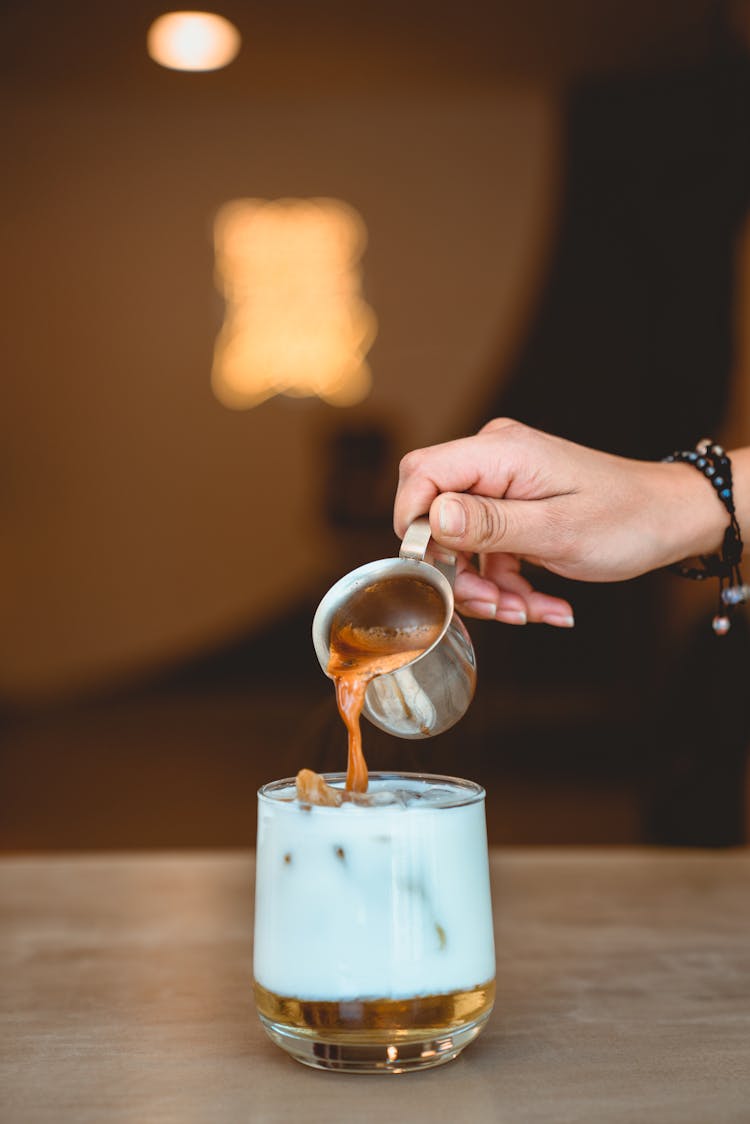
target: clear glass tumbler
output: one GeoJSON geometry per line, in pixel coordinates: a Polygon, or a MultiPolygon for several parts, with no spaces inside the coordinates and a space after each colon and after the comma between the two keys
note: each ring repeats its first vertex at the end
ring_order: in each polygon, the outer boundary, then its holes
{"type": "MultiPolygon", "coordinates": [[[[434,1066],[452,1059],[480,1033],[493,1007],[495,963],[483,789],[473,782],[447,777],[401,773],[372,773],[367,797],[334,808],[297,802],[293,778],[266,784],[259,792],[254,959],[255,1000],[260,1019],[269,1037],[298,1061],[314,1067],[352,1072],[403,1072],[434,1066]]],[[[327,783],[344,788],[344,774],[330,774],[327,783]]]]}

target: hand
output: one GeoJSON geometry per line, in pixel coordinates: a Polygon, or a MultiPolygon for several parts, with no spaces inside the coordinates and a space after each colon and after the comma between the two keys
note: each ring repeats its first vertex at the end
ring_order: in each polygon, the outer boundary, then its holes
{"type": "Polygon", "coordinates": [[[402,461],[394,511],[394,527],[400,538],[415,517],[428,512],[433,540],[458,554],[458,574],[455,587],[456,605],[466,615],[523,624],[528,620],[569,628],[574,622],[570,602],[537,591],[520,573],[521,558],[568,578],[601,582],[627,579],[698,553],[710,553],[718,549],[727,519],[722,506],[695,470],[688,465],[630,460],[586,448],[504,418],[491,421],[475,436],[411,452],[402,461]],[[470,561],[475,553],[479,559],[478,569],[470,561]]]}

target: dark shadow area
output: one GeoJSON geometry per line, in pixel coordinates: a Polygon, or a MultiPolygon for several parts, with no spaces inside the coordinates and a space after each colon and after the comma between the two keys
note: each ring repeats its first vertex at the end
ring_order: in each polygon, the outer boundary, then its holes
{"type": "MultiPolygon", "coordinates": [[[[566,202],[559,243],[539,312],[508,387],[496,396],[482,419],[505,414],[582,443],[631,457],[656,460],[675,448],[692,448],[703,434],[720,432],[726,418],[733,357],[734,274],[737,239],[750,199],[750,71],[746,57],[719,33],[711,60],[700,68],[586,84],[572,95],[569,112],[566,202]]],[[[614,586],[587,586],[543,575],[543,588],[569,598],[576,606],[577,628],[563,638],[538,629],[482,645],[485,676],[537,690],[542,714],[548,693],[591,694],[592,710],[604,713],[601,725],[560,723],[555,732],[558,758],[573,762],[588,749],[599,770],[634,786],[643,840],[661,843],[719,845],[743,841],[744,772],[750,738],[746,680],[750,646],[746,627],[721,640],[712,634],[709,616],[691,636],[687,650],[670,633],[665,609],[675,577],[659,574],[614,586]]],[[[529,770],[549,777],[548,763],[518,749],[529,770]]],[[[536,740],[531,728],[523,735],[528,744],[536,740]]],[[[580,768],[581,779],[590,774],[590,764],[580,768]]]]}

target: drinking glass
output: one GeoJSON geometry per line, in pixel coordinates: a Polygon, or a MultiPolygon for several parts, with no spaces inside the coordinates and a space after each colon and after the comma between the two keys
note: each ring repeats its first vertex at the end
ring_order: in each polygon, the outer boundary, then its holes
{"type": "MultiPolygon", "coordinates": [[[[318,1068],[354,1072],[403,1072],[439,1065],[452,1059],[479,1034],[493,1009],[495,965],[483,788],[470,781],[449,777],[404,773],[371,773],[368,793],[332,807],[298,802],[293,778],[271,782],[259,790],[254,959],[254,983],[257,1012],[269,1037],[298,1061],[318,1068]]],[[[335,787],[344,788],[344,774],[327,774],[325,780],[335,787]]]]}

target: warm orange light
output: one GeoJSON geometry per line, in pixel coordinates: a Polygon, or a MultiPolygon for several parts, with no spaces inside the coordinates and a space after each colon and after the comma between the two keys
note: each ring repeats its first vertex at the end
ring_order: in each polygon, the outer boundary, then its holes
{"type": "Polygon", "coordinates": [[[147,36],[147,50],[152,59],[166,68],[189,71],[210,71],[226,66],[237,56],[241,43],[241,37],[236,27],[228,19],[216,14],[199,11],[175,11],[160,16],[150,27],[147,36]]]}
{"type": "Polygon", "coordinates": [[[367,234],[361,217],[349,206],[334,199],[282,200],[240,199],[224,205],[218,214],[215,226],[217,283],[226,300],[225,320],[216,343],[212,379],[215,393],[223,404],[236,409],[252,407],[274,395],[317,396],[338,406],[350,406],[363,399],[370,389],[371,377],[365,357],[376,335],[376,316],[362,298],[360,260],[367,234]]]}

